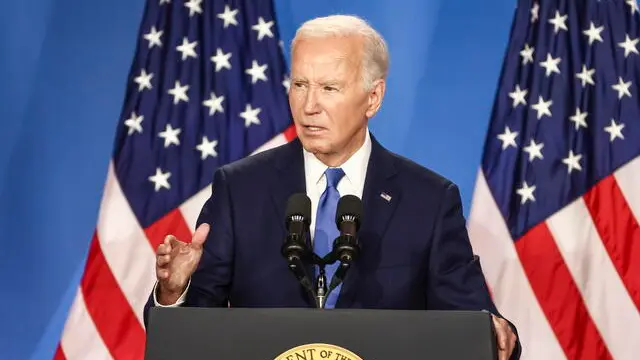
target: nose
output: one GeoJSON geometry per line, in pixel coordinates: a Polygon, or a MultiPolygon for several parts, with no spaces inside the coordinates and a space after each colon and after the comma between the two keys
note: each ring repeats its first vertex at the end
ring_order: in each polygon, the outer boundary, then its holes
{"type": "Polygon", "coordinates": [[[309,87],[305,98],[304,109],[305,115],[312,115],[316,114],[320,112],[320,108],[317,99],[316,91],[314,87],[309,87]]]}

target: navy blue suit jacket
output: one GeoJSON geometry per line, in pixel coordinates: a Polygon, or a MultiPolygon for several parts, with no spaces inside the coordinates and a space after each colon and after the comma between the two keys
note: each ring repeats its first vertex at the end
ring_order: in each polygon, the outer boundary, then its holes
{"type": "MultiPolygon", "coordinates": [[[[387,151],[372,137],[372,147],[363,193],[364,215],[360,231],[361,255],[346,277],[335,308],[423,309],[486,310],[499,315],[489,294],[478,259],[472,252],[465,225],[459,192],[453,183],[420,165],[387,151]],[[390,200],[380,197],[382,193],[389,194],[390,200]]],[[[222,167],[215,172],[211,197],[204,206],[197,223],[208,222],[211,227],[200,264],[192,277],[184,306],[217,307],[230,305],[234,307],[315,307],[314,303],[289,270],[280,250],[286,235],[284,220],[285,207],[290,194],[306,192],[303,153],[299,139],[288,144],[243,159],[222,167]]],[[[145,323],[149,307],[154,304],[151,296],[145,308],[145,323]]]]}

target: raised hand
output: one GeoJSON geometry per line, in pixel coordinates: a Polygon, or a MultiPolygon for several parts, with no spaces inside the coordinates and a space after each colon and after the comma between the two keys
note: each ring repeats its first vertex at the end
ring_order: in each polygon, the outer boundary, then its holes
{"type": "Polygon", "coordinates": [[[186,243],[181,241],[172,235],[166,236],[163,243],[159,245],[157,249],[156,266],[156,274],[158,281],[157,294],[157,301],[163,305],[169,305],[175,303],[184,291],[191,276],[196,269],[202,255],[202,249],[210,228],[209,224],[203,223],[196,230],[193,236],[191,243],[186,243]]]}

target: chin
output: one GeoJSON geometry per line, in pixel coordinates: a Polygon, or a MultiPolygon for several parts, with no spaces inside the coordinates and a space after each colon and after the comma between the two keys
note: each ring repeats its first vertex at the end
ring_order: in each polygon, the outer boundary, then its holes
{"type": "Polygon", "coordinates": [[[329,144],[325,141],[318,139],[311,139],[300,137],[300,140],[305,150],[314,154],[323,153],[327,153],[330,148],[329,144]]]}

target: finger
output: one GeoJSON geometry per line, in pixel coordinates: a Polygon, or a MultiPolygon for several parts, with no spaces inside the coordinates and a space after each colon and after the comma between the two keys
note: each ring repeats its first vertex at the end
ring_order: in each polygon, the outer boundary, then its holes
{"type": "Polygon", "coordinates": [[[517,340],[517,336],[511,332],[510,333],[509,342],[508,355],[510,356],[514,349],[515,349],[517,340]]]}
{"type": "Polygon", "coordinates": [[[512,339],[509,342],[509,346],[507,350],[506,349],[507,358],[509,358],[513,352],[515,348],[516,342],[514,338],[510,338],[512,339]]]}
{"type": "Polygon", "coordinates": [[[498,318],[492,314],[491,316],[496,335],[496,340],[498,349],[502,349],[504,348],[503,343],[501,337],[501,324],[498,318]]]}
{"type": "Polygon", "coordinates": [[[156,253],[159,256],[169,254],[171,251],[171,246],[168,244],[163,243],[158,246],[156,253]]]}
{"type": "Polygon", "coordinates": [[[507,322],[503,319],[492,316],[492,317],[494,321],[494,325],[496,332],[498,347],[501,349],[506,349],[507,345],[508,331],[507,333],[505,323],[507,322]]]}
{"type": "Polygon", "coordinates": [[[498,356],[499,360],[508,360],[508,351],[506,348],[506,341],[504,338],[506,335],[500,330],[499,329],[497,333],[498,337],[498,356]]]}
{"type": "Polygon", "coordinates": [[[508,355],[506,350],[499,350],[499,360],[508,360],[508,355]]]}
{"type": "Polygon", "coordinates": [[[157,266],[159,267],[163,267],[167,265],[171,262],[171,255],[167,254],[165,255],[161,255],[157,256],[157,266]]]}
{"type": "Polygon", "coordinates": [[[169,278],[169,275],[170,273],[168,269],[160,268],[156,268],[156,275],[159,280],[165,280],[169,278]]]}
{"type": "Polygon", "coordinates": [[[165,236],[163,243],[158,247],[159,251],[162,246],[163,252],[164,253],[170,253],[177,239],[174,235],[168,234],[170,235],[165,236]]]}
{"type": "Polygon", "coordinates": [[[508,336],[504,326],[501,325],[497,330],[499,348],[506,351],[507,347],[508,336]]]}
{"type": "Polygon", "coordinates": [[[193,237],[191,242],[194,247],[198,248],[202,247],[202,246],[206,239],[208,235],[210,229],[210,225],[207,223],[202,223],[196,230],[193,237]]]}
{"type": "Polygon", "coordinates": [[[169,235],[166,237],[168,240],[168,244],[171,248],[171,251],[173,251],[177,248],[180,248],[186,244],[173,235],[169,235]]]}

